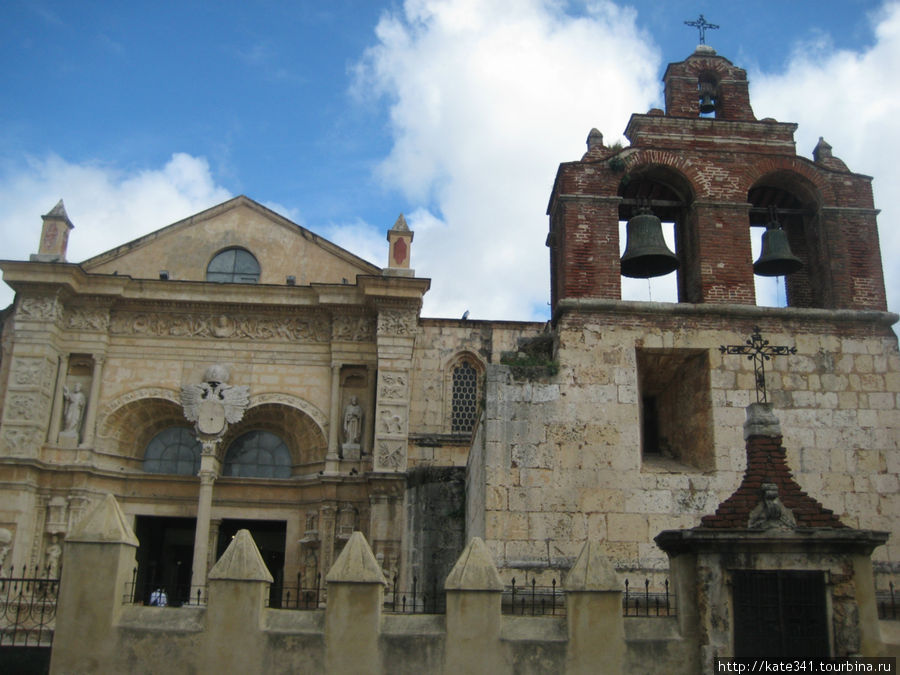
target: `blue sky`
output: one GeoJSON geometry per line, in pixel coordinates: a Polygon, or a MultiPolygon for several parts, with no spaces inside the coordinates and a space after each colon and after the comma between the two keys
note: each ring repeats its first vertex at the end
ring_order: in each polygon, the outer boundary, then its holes
{"type": "MultiPolygon", "coordinates": [[[[874,175],[891,310],[900,310],[900,276],[890,263],[900,252],[892,187],[900,180],[897,75],[900,64],[900,7],[895,3],[859,0],[768,2],[556,2],[549,0],[449,0],[290,2],[68,2],[5,0],[0,15],[0,258],[25,258],[37,248],[41,216],[63,197],[74,224],[68,259],[78,261],[242,193],[382,266],[387,262],[385,231],[403,211],[416,234],[412,254],[417,274],[434,279],[422,313],[431,316],[459,316],[468,308],[473,318],[546,319],[549,284],[545,207],[558,163],[580,158],[588,131],[597,126],[609,141],[620,137],[630,114],[661,105],[661,75],[667,63],[688,57],[698,42],[697,32],[682,23],[701,14],[721,28],[706,35],[710,46],[748,71],[755,115],[798,122],[798,154],[809,157],[818,137],[823,135],[854,171],[874,175]]],[[[12,300],[10,289],[0,284],[0,307],[12,300]]],[[[652,299],[666,299],[666,282],[661,282],[652,299]]]]}

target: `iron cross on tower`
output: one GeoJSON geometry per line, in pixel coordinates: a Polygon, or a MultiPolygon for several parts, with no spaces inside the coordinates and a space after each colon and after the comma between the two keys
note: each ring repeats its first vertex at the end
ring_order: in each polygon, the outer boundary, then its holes
{"type": "Polygon", "coordinates": [[[697,28],[699,32],[699,44],[705,44],[705,34],[706,30],[719,29],[719,25],[713,24],[706,21],[705,17],[701,14],[698,20],[694,21],[684,21],[685,25],[697,28]]]}
{"type": "Polygon", "coordinates": [[[721,354],[734,354],[747,355],[748,360],[753,360],[755,374],[757,403],[767,403],[767,397],[765,375],[765,362],[770,360],[772,356],[797,354],[797,347],[777,346],[770,345],[768,340],[762,338],[759,327],[754,327],[754,331],[744,345],[723,345],[719,347],[721,354]]]}

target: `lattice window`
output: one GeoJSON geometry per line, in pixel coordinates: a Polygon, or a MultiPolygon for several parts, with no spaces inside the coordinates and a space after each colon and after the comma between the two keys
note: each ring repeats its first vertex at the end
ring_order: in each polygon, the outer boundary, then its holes
{"type": "Polygon", "coordinates": [[[468,433],[473,429],[476,419],[478,403],[478,372],[468,359],[462,361],[453,368],[452,385],[451,429],[452,433],[468,433]]]}
{"type": "Polygon", "coordinates": [[[226,453],[223,472],[224,476],[242,477],[289,478],[291,474],[291,453],[281,438],[268,431],[256,430],[241,435],[230,445],[226,453]]]}
{"type": "Polygon", "coordinates": [[[171,427],[160,432],[149,442],[145,451],[143,463],[143,471],[150,473],[189,475],[196,475],[199,470],[201,446],[190,429],[182,427],[171,427]]]}

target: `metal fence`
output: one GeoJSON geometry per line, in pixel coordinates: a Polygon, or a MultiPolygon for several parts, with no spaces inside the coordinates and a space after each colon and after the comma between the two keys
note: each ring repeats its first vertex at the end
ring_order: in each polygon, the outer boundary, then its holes
{"type": "Polygon", "coordinates": [[[442,614],[446,613],[446,596],[442,589],[439,590],[435,580],[429,588],[423,588],[419,583],[417,575],[413,577],[411,588],[404,590],[399,587],[399,579],[395,574],[390,588],[385,595],[384,611],[390,613],[401,613],[442,614]]]}
{"type": "Polygon", "coordinates": [[[501,610],[503,614],[539,616],[543,615],[556,616],[564,616],[566,612],[564,593],[557,585],[556,578],[552,579],[551,586],[537,586],[536,579],[532,579],[531,584],[517,585],[516,579],[512,578],[510,585],[505,587],[501,599],[501,610]]]}
{"type": "Polygon", "coordinates": [[[177,607],[188,605],[205,605],[207,601],[207,587],[172,584],[162,584],[153,581],[137,584],[138,569],[134,568],[131,580],[126,586],[123,604],[177,607]]]}
{"type": "Polygon", "coordinates": [[[302,575],[298,573],[296,585],[283,585],[278,593],[274,594],[270,593],[267,606],[278,609],[311,610],[325,608],[325,589],[322,584],[322,573],[316,573],[315,579],[308,581],[304,585],[302,575]]]}
{"type": "Polygon", "coordinates": [[[876,591],[876,600],[878,611],[878,615],[879,619],[888,620],[896,620],[900,619],[900,608],[897,603],[895,597],[895,590],[893,582],[889,582],[889,590],[876,591]]]}
{"type": "Polygon", "coordinates": [[[24,566],[17,576],[14,569],[10,569],[7,576],[0,576],[0,646],[31,647],[49,647],[52,642],[56,613],[59,584],[59,578],[50,578],[48,569],[42,574],[37,567],[30,574],[24,566]]]}
{"type": "Polygon", "coordinates": [[[664,583],[664,590],[658,591],[650,591],[650,580],[645,578],[643,590],[632,588],[628,578],[624,581],[625,591],[623,598],[623,615],[628,616],[672,616],[676,615],[675,598],[670,594],[668,578],[664,583]]]}

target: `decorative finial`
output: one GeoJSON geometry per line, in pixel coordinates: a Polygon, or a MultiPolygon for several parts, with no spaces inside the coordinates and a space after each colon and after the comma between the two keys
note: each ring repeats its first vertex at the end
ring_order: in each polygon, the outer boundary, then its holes
{"type": "Polygon", "coordinates": [[[747,355],[748,360],[753,360],[755,373],[757,400],[758,403],[767,403],[767,397],[764,362],[778,355],[792,355],[797,353],[796,347],[778,346],[771,346],[768,340],[762,339],[759,327],[754,327],[754,332],[743,345],[723,345],[719,347],[721,354],[734,354],[747,355]]]}
{"type": "Polygon", "coordinates": [[[705,44],[705,34],[706,30],[719,29],[720,25],[708,23],[702,13],[697,21],[684,21],[684,24],[698,29],[699,33],[699,44],[705,44]]]}

